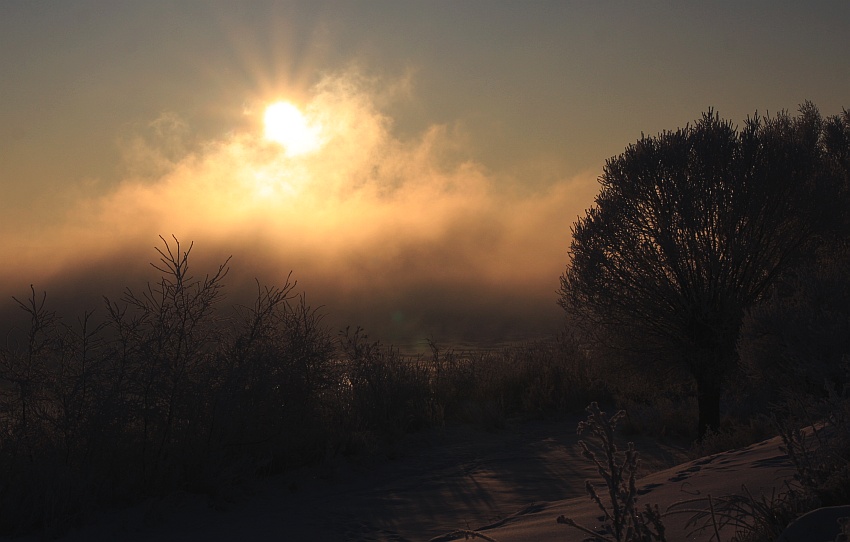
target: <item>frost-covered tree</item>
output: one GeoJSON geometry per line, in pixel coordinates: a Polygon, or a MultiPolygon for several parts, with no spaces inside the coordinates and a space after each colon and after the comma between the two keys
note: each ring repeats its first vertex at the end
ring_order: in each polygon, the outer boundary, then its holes
{"type": "Polygon", "coordinates": [[[828,219],[833,219],[836,177],[824,158],[836,152],[828,148],[830,128],[843,123],[840,117],[823,120],[814,104],[805,103],[796,117],[783,112],[773,117],[751,117],[740,130],[711,111],[684,129],[643,138],[606,163],[594,205],[574,224],[569,265],[562,276],[559,303],[576,320],[593,330],[601,330],[614,347],[646,353],[650,348],[659,360],[684,367],[694,377],[698,398],[700,435],[719,424],[721,391],[737,362],[736,345],[744,312],[766,294],[781,273],[797,260],[828,219]]]}

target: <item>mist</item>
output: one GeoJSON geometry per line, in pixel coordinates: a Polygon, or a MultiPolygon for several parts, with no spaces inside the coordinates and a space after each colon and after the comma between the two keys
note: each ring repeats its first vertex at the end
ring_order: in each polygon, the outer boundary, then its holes
{"type": "Polygon", "coordinates": [[[179,240],[183,251],[194,243],[189,264],[195,277],[214,272],[230,255],[226,303],[247,303],[260,285],[280,285],[291,275],[312,306],[320,306],[329,327],[362,326],[374,338],[410,348],[429,338],[444,344],[483,344],[552,336],[560,327],[561,311],[555,304],[559,276],[566,264],[570,225],[590,205],[596,186],[592,173],[541,186],[535,179],[512,178],[467,158],[470,143],[458,126],[432,125],[413,135],[396,135],[393,119],[384,112],[393,103],[411,98],[406,82],[378,80],[350,70],[325,76],[312,90],[307,101],[298,105],[308,122],[320,131],[321,147],[298,155],[262,136],[262,104],[246,104],[244,125],[211,141],[196,141],[189,126],[176,114],[165,112],[135,138],[121,143],[123,181],[106,192],[79,197],[64,210],[58,226],[35,228],[24,238],[7,233],[0,240],[15,264],[2,270],[3,315],[16,314],[10,296],[27,297],[30,286],[48,293],[48,306],[68,317],[102,305],[102,295],[117,299],[125,287],[139,289],[158,276],[148,262],[157,261],[156,247],[179,240]]]}

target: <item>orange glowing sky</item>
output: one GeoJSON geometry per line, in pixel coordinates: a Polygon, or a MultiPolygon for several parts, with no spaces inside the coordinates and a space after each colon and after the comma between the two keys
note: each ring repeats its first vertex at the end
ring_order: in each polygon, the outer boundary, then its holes
{"type": "Polygon", "coordinates": [[[30,283],[78,306],[144,279],[161,234],[195,242],[198,272],[233,253],[231,284],[280,283],[290,271],[313,302],[324,305],[330,326],[362,325],[387,342],[494,340],[551,334],[560,322],[554,294],[567,258],[570,225],[592,202],[603,163],[641,135],[684,126],[710,107],[739,124],[749,114],[795,108],[808,98],[829,115],[849,106],[850,4],[839,2],[790,3],[568,2],[214,2],[12,1],[0,3],[0,224],[0,243],[9,263],[0,271],[1,296],[20,295],[30,283]]]}

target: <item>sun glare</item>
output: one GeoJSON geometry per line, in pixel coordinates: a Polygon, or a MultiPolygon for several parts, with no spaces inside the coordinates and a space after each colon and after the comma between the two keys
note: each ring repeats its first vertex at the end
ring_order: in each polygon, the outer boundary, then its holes
{"type": "Polygon", "coordinates": [[[265,134],[266,139],[276,142],[284,147],[288,155],[293,156],[304,154],[317,150],[321,146],[320,127],[310,123],[303,113],[294,105],[285,101],[280,101],[271,104],[266,108],[264,116],[265,134]]]}

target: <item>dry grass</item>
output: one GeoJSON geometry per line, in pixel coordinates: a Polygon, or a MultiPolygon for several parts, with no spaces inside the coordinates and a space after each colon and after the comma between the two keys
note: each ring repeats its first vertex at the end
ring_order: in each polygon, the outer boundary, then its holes
{"type": "Polygon", "coordinates": [[[578,434],[589,432],[595,439],[589,443],[584,440],[579,441],[583,456],[595,465],[598,473],[605,482],[606,499],[602,498],[590,481],[586,483],[587,492],[602,512],[602,526],[596,530],[581,525],[563,515],[557,518],[557,522],[579,530],[590,536],[590,540],[605,542],[637,542],[666,541],[665,529],[658,507],[647,505],[641,510],[637,503],[636,477],[639,465],[639,455],[633,443],[629,442],[626,450],[620,450],[616,444],[614,431],[619,420],[625,417],[625,411],[620,411],[609,418],[594,402],[587,407],[588,419],[578,425],[578,434]]]}

